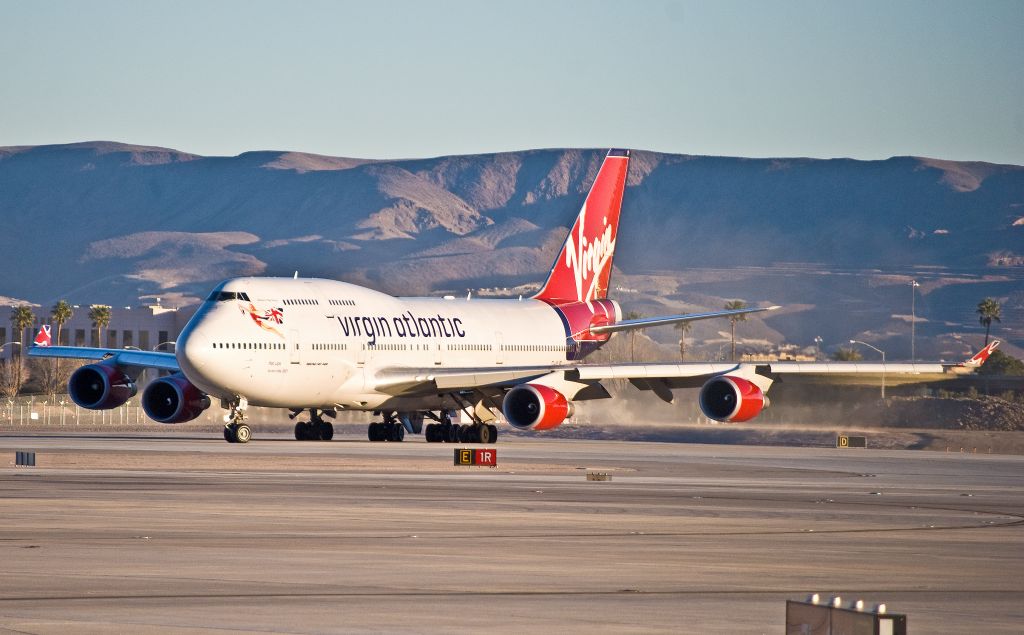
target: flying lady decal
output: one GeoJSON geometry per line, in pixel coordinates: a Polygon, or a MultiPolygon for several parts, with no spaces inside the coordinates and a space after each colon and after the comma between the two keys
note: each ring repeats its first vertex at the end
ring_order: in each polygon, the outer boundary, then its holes
{"type": "Polygon", "coordinates": [[[283,325],[283,308],[271,308],[260,311],[250,302],[247,307],[239,306],[240,310],[243,314],[247,313],[254,323],[258,325],[263,330],[271,332],[284,340],[284,335],[270,324],[283,325]]]}

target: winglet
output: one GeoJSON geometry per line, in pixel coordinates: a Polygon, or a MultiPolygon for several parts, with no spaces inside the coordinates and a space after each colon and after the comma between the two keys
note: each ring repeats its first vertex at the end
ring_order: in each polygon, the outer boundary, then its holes
{"type": "Polygon", "coordinates": [[[44,347],[48,347],[52,344],[51,333],[51,326],[43,324],[41,327],[33,342],[34,346],[44,347]]]}
{"type": "Polygon", "coordinates": [[[977,368],[984,364],[995,349],[999,346],[1000,342],[999,340],[994,340],[973,356],[962,364],[963,366],[971,368],[977,368]]]}

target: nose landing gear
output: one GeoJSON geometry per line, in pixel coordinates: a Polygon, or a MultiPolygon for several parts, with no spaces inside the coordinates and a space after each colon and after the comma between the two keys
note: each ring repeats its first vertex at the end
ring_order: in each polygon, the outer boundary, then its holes
{"type": "Polygon", "coordinates": [[[251,429],[244,421],[246,417],[245,410],[247,407],[247,400],[244,398],[239,398],[229,404],[230,410],[229,414],[226,418],[226,423],[223,431],[224,439],[230,443],[248,443],[251,438],[251,429]]]}

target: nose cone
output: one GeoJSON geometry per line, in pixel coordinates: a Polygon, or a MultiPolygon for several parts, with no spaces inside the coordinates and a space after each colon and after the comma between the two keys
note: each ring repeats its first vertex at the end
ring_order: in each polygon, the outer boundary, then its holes
{"type": "Polygon", "coordinates": [[[190,328],[185,331],[178,339],[176,350],[176,356],[179,366],[187,377],[194,380],[204,376],[204,370],[208,369],[211,361],[212,347],[210,340],[203,334],[202,329],[190,328]]]}

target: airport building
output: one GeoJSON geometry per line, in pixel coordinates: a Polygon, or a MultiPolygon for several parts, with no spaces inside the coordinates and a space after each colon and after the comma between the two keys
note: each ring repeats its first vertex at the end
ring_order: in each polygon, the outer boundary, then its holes
{"type": "MultiPolygon", "coordinates": [[[[89,317],[91,305],[72,305],[73,315],[61,328],[60,339],[62,345],[114,348],[136,348],[142,350],[174,351],[174,342],[197,307],[178,309],[157,305],[110,307],[110,323],[100,333],[89,317]]],[[[25,346],[30,346],[41,325],[50,324],[53,345],[57,345],[58,330],[52,316],[52,307],[29,305],[35,315],[34,324],[19,337],[11,320],[15,307],[11,306],[0,310],[4,317],[0,322],[0,359],[10,358],[18,347],[19,340],[25,346]]]]}

